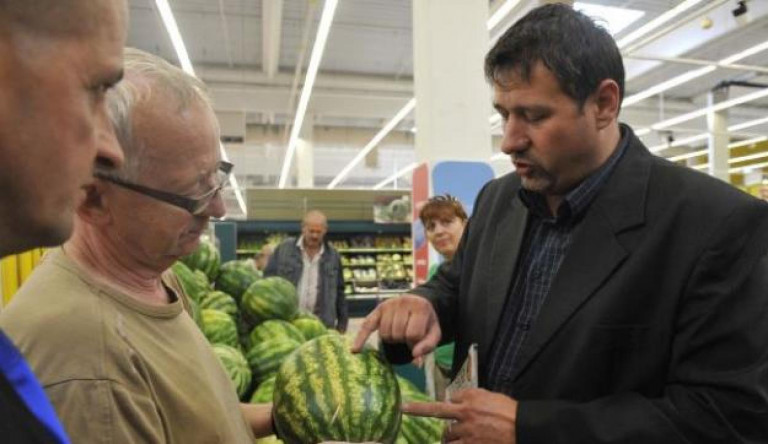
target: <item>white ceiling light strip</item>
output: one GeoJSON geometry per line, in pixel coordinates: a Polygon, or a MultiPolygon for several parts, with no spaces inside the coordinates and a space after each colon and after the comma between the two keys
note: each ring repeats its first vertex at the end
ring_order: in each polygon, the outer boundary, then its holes
{"type": "Polygon", "coordinates": [[[737,167],[729,169],[729,173],[733,174],[736,173],[741,172],[745,172],[756,169],[761,168],[768,167],[768,162],[761,162],[763,163],[759,163],[740,167],[737,167]]]}
{"type": "Polygon", "coordinates": [[[327,189],[332,189],[341,182],[356,165],[374,148],[376,147],[381,140],[415,108],[416,102],[416,98],[411,98],[406,104],[369,142],[355,157],[330,183],[327,187],[327,189]]]}
{"type": "Polygon", "coordinates": [[[290,175],[290,169],[295,152],[298,144],[299,136],[301,130],[311,94],[317,74],[338,2],[338,0],[326,0],[324,6],[316,38],[314,44],[305,80],[296,112],[286,152],[279,182],[279,188],[285,188],[286,183],[290,175]]]}
{"type": "Polygon", "coordinates": [[[387,183],[394,182],[398,178],[402,176],[415,169],[419,165],[416,161],[403,168],[387,178],[376,184],[373,188],[375,190],[383,188],[387,183]]]}
{"type": "MultiPolygon", "coordinates": [[[[169,36],[183,71],[193,76],[196,76],[194,69],[189,57],[182,37],[178,28],[177,23],[167,0],[156,0],[156,4],[167,32],[169,36]]],[[[247,215],[247,208],[239,185],[234,174],[229,175],[230,184],[233,189],[239,206],[243,214],[247,215]]],[[[220,153],[224,161],[230,161],[222,143],[219,142],[220,153]]]]}
{"type": "Polygon", "coordinates": [[[738,53],[725,58],[719,61],[715,64],[687,72],[633,95],[627,97],[622,103],[623,107],[631,106],[647,98],[658,94],[712,72],[716,70],[718,66],[730,65],[735,62],[768,49],[768,40],[738,53]]]}
{"type": "MultiPolygon", "coordinates": [[[[700,134],[686,138],[677,140],[671,144],[661,144],[648,148],[651,152],[655,153],[671,147],[682,146],[692,142],[707,139],[710,133],[700,133],[700,134]]],[[[768,123],[768,117],[764,118],[756,119],[738,124],[732,125],[727,128],[728,132],[731,133],[766,123],[768,123]]]]}
{"type": "Polygon", "coordinates": [[[182,38],[174,16],[167,0],[155,0],[157,6],[162,20],[171,40],[173,46],[183,70],[191,75],[195,75],[195,73],[182,38]]]}
{"type": "Polygon", "coordinates": [[[624,48],[630,44],[666,23],[673,18],[681,14],[702,1],[703,0],[686,0],[674,8],[661,15],[647,23],[618,41],[617,44],[620,49],[624,48]]]}
{"type": "MultiPolygon", "coordinates": [[[[741,141],[733,142],[728,145],[728,149],[734,149],[739,147],[753,145],[768,140],[768,136],[761,136],[741,141]]],[[[693,152],[671,157],[667,159],[673,162],[690,159],[696,157],[703,156],[708,154],[708,149],[701,149],[693,152]]],[[[745,161],[757,159],[757,158],[768,157],[768,152],[742,156],[729,159],[728,162],[730,164],[745,161]]]]}

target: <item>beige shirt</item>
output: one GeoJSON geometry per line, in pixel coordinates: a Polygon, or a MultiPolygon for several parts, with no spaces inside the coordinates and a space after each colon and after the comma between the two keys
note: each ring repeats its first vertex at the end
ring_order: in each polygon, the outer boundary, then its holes
{"type": "Polygon", "coordinates": [[[311,259],[303,245],[303,236],[297,240],[297,245],[301,252],[303,261],[302,273],[297,290],[299,297],[299,307],[304,311],[313,313],[317,299],[319,279],[320,258],[324,252],[324,245],[321,245],[320,249],[311,259]]]}
{"type": "MultiPolygon", "coordinates": [[[[203,335],[184,309],[184,297],[164,306],[152,306],[94,281],[60,249],[50,253],[0,315],[0,326],[20,349],[45,389],[73,443],[252,443],[254,438],[241,413],[238,400],[231,383],[203,335]]],[[[166,275],[163,281],[180,295],[178,283],[172,275],[166,275]]]]}

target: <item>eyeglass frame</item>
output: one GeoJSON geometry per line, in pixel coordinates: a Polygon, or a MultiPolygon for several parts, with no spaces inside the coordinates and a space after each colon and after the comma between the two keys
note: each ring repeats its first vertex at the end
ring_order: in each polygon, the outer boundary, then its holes
{"type": "Polygon", "coordinates": [[[183,209],[195,216],[199,215],[210,205],[210,201],[224,188],[234,167],[232,163],[224,161],[219,161],[217,168],[217,172],[223,172],[226,178],[219,184],[199,197],[189,197],[156,189],[124,180],[102,171],[96,170],[93,175],[97,178],[114,184],[124,188],[155,199],[183,209]]]}

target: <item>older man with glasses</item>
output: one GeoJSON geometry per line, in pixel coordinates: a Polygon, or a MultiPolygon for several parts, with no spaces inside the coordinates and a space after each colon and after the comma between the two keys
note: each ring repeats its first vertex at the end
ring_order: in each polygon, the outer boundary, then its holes
{"type": "Polygon", "coordinates": [[[252,443],[255,435],[271,434],[270,407],[240,404],[228,378],[201,332],[187,313],[187,301],[177,281],[167,270],[178,258],[195,250],[210,219],[225,215],[221,193],[233,166],[220,160],[218,126],[204,88],[198,80],[154,56],[129,48],[125,54],[125,79],[108,98],[110,117],[125,155],[124,167],[114,170],[96,170],[94,180],[77,212],[74,234],[64,246],[48,255],[0,318],[0,324],[28,358],[73,442],[99,443],[213,442],[222,443],[252,443]]]}

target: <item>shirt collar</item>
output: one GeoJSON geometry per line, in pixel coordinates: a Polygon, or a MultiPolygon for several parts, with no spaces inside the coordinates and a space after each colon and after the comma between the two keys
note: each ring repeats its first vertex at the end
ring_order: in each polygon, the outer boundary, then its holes
{"type": "Polygon", "coordinates": [[[566,194],[554,217],[551,214],[545,196],[540,193],[520,188],[519,195],[522,201],[533,215],[547,221],[555,223],[563,223],[576,220],[584,214],[586,210],[608,178],[626,149],[629,142],[628,131],[624,126],[620,124],[621,138],[616,148],[606,161],[596,170],[591,173],[574,188],[566,194]]]}
{"type": "MultiPolygon", "coordinates": [[[[298,239],[296,243],[296,245],[300,250],[302,253],[306,253],[305,246],[304,248],[303,241],[303,235],[301,235],[298,239]]],[[[324,252],[324,241],[321,245],[320,249],[318,252],[317,257],[321,256],[324,252]]]]}

